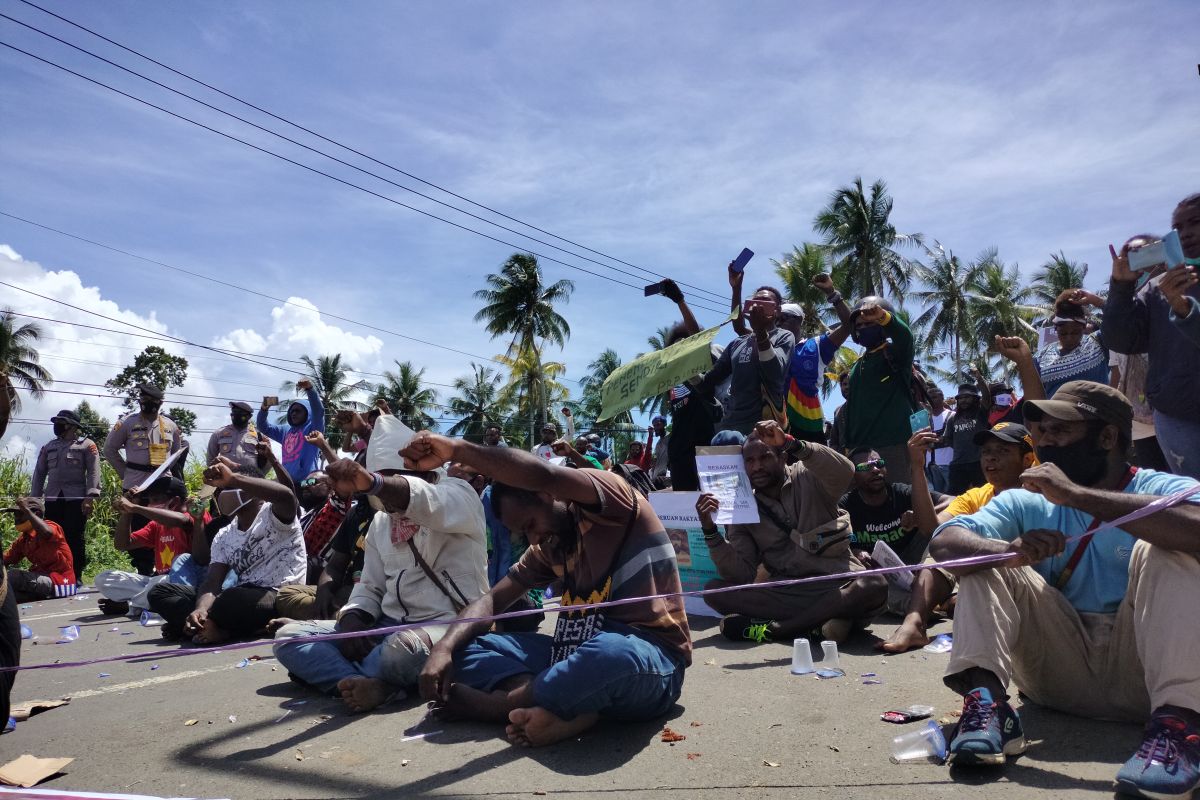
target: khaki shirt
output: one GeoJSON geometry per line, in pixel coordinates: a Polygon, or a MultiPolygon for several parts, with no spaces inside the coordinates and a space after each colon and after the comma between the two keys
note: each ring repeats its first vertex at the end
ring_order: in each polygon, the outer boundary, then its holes
{"type": "Polygon", "coordinates": [[[57,437],[46,444],[39,450],[32,477],[32,496],[43,497],[53,500],[60,497],[75,499],[86,497],[98,497],[100,493],[99,453],[96,444],[91,440],[83,436],[67,440],[57,437]]]}
{"type": "Polygon", "coordinates": [[[250,423],[246,428],[240,430],[230,423],[211,434],[207,448],[206,463],[211,465],[219,454],[241,465],[257,466],[257,443],[266,438],[260,434],[254,424],[250,423]]]}
{"type": "Polygon", "coordinates": [[[838,501],[853,482],[854,466],[848,459],[825,446],[805,442],[807,451],[800,461],[787,467],[779,501],[756,492],[760,515],[759,523],[726,526],[728,541],[710,546],[711,557],[722,579],[739,583],[753,583],[760,563],[764,566],[773,578],[791,578],[864,569],[863,565],[852,555],[850,547],[851,526],[848,513],[838,507],[838,501]]]}
{"type": "Polygon", "coordinates": [[[133,412],[116,423],[107,438],[104,450],[104,457],[122,478],[123,489],[129,489],[138,485],[170,455],[179,450],[182,444],[180,429],[172,420],[160,414],[156,420],[148,421],[138,412],[133,412]],[[123,458],[120,453],[121,447],[125,452],[123,458]]]}

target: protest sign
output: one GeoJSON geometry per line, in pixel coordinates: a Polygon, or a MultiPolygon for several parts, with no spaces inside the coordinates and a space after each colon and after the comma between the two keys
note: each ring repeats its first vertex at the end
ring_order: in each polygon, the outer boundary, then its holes
{"type": "Polygon", "coordinates": [[[740,446],[726,446],[696,447],[696,460],[701,490],[716,496],[720,504],[714,520],[717,524],[754,523],[759,522],[758,508],[745,469],[740,446]]]}
{"type": "MultiPolygon", "coordinates": [[[[719,577],[708,551],[695,507],[700,492],[664,492],[651,492],[649,499],[652,507],[664,526],[675,552],[683,591],[697,591],[703,589],[707,582],[719,577]]],[[[685,609],[690,615],[721,616],[699,597],[684,597],[685,609]]]]}

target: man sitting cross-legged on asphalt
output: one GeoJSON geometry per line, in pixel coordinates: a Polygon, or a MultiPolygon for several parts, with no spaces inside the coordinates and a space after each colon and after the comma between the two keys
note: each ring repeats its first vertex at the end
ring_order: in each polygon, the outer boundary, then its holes
{"type": "MultiPolygon", "coordinates": [[[[937,523],[941,524],[955,517],[975,513],[1001,492],[1020,487],[1020,477],[1023,472],[1038,463],[1030,433],[1023,425],[1001,421],[987,431],[980,431],[975,434],[975,443],[980,447],[981,465],[987,483],[952,499],[949,505],[937,515],[937,523]]],[[[878,649],[891,653],[900,653],[929,644],[927,626],[934,610],[948,601],[954,592],[955,578],[947,570],[927,569],[915,573],[903,623],[888,639],[878,644],[878,649]]]]}
{"type": "Polygon", "coordinates": [[[204,482],[219,489],[214,498],[220,513],[232,521],[214,536],[210,550],[210,565],[199,588],[164,581],[151,588],[148,598],[150,609],[164,618],[163,637],[191,636],[195,643],[212,644],[259,634],[273,617],[278,588],[286,584],[304,581],[306,562],[303,538],[297,515],[298,504],[294,493],[278,482],[264,479],[256,466],[238,465],[219,455],[217,462],[204,470],[204,482]],[[230,570],[237,574],[237,584],[226,589],[222,586],[230,570]]]}
{"type": "Polygon", "coordinates": [[[361,631],[409,623],[448,623],[460,610],[487,591],[487,557],[483,506],[469,482],[434,472],[404,475],[399,450],[413,435],[396,416],[380,415],[368,444],[366,469],[348,458],[330,463],[325,470],[335,492],[343,497],[366,491],[376,512],[368,530],[361,576],[335,621],[298,622],[277,619],[275,655],[294,678],[327,693],[337,692],[353,711],[367,711],[391,699],[401,699],[415,684],[431,647],[447,632],[444,624],[379,636],[369,636],[332,641],[306,642],[305,637],[336,632],[361,631]]]}
{"type": "Polygon", "coordinates": [[[1146,508],[1160,496],[1200,487],[1193,479],[1129,467],[1126,454],[1131,442],[1132,410],[1129,401],[1113,388],[1084,380],[1064,384],[1051,400],[1026,401],[1025,417],[1041,426],[1036,450],[1043,463],[1023,473],[1022,488],[1003,492],[977,513],[951,520],[936,531],[930,552],[938,561],[987,554],[1013,554],[1011,560],[960,570],[953,650],[944,682],[965,697],[963,713],[950,744],[950,759],[957,764],[998,764],[1027,747],[1019,718],[1007,702],[1010,679],[1034,703],[1085,717],[1115,720],[1149,720],[1142,746],[1117,773],[1119,791],[1153,798],[1187,798],[1200,783],[1200,626],[1194,613],[1200,604],[1200,494],[1122,526],[1088,534],[1090,528],[1146,508]]]}
{"type": "MultiPolygon", "coordinates": [[[[443,715],[509,723],[506,734],[513,743],[525,746],[550,744],[586,730],[601,718],[644,721],[664,714],[677,700],[691,656],[691,637],[681,596],[673,596],[599,609],[560,613],[554,636],[534,633],[487,633],[491,623],[458,623],[433,647],[420,678],[421,693],[443,715]]],[[[599,470],[564,468],[519,450],[482,447],[422,432],[402,453],[409,468],[430,469],[447,462],[457,462],[504,481],[493,483],[492,502],[504,525],[528,538],[530,546],[497,586],[461,612],[460,618],[479,618],[502,612],[531,589],[555,583],[564,609],[587,603],[676,593],[682,591],[673,548],[662,524],[645,500],[617,475],[599,470]]]]}
{"type": "MultiPolygon", "coordinates": [[[[865,566],[852,552],[849,514],[838,507],[838,500],[852,482],[854,470],[850,461],[828,447],[788,437],[773,421],[759,422],[741,449],[760,514],[759,523],[726,526],[727,539],[720,534],[711,517],[719,508],[716,496],[702,493],[696,504],[706,542],[720,578],[705,585],[710,589],[755,582],[760,563],[774,580],[865,570],[865,566]],[[788,467],[787,457],[799,459],[788,467]]],[[[724,616],[720,631],[732,640],[791,642],[796,637],[815,635],[837,641],[845,640],[856,622],[865,622],[884,609],[887,597],[887,581],[878,575],[834,583],[820,582],[777,588],[754,588],[706,596],[706,602],[724,616]]]]}

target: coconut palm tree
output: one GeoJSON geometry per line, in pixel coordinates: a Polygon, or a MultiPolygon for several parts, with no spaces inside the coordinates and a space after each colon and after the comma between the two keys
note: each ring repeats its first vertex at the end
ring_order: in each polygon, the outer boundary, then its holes
{"type": "Polygon", "coordinates": [[[39,356],[35,346],[44,334],[36,323],[31,322],[17,326],[15,313],[10,308],[0,313],[0,438],[5,433],[12,414],[21,411],[21,402],[17,389],[26,389],[34,399],[42,399],[46,386],[53,384],[53,377],[39,362],[39,356]]]}
{"type": "Polygon", "coordinates": [[[568,398],[567,390],[556,379],[566,372],[566,365],[560,362],[543,361],[537,351],[532,349],[510,349],[508,354],[496,357],[495,359],[509,369],[509,380],[500,391],[499,399],[502,404],[511,405],[519,416],[528,422],[528,441],[535,441],[537,431],[547,418],[548,408],[562,404],[568,398]]]}
{"type": "Polygon", "coordinates": [[[814,230],[825,237],[824,245],[843,281],[839,287],[846,295],[856,297],[879,294],[886,289],[896,300],[902,300],[908,286],[911,263],[897,252],[896,248],[923,244],[922,234],[899,234],[889,220],[894,205],[883,180],[876,180],[870,188],[869,197],[860,176],[849,186],[841,187],[831,195],[828,206],[818,213],[813,223],[814,230]]]}
{"type": "Polygon", "coordinates": [[[1058,254],[1051,254],[1048,261],[1042,264],[1032,275],[1032,299],[1041,307],[1040,321],[1045,322],[1054,316],[1054,304],[1060,294],[1068,289],[1082,288],[1088,272],[1088,265],[1067,259],[1061,250],[1058,254]]]}
{"type": "Polygon", "coordinates": [[[493,339],[512,334],[509,350],[513,352],[529,350],[539,353],[545,342],[556,344],[561,348],[570,335],[569,323],[554,309],[556,303],[567,304],[574,287],[573,282],[564,279],[546,287],[536,256],[525,253],[515,253],[503,264],[499,274],[490,274],[484,279],[489,287],[475,292],[475,297],[486,303],[475,315],[475,321],[486,322],[485,328],[493,339]]]}
{"type": "MultiPolygon", "coordinates": [[[[623,364],[617,352],[609,347],[588,364],[586,376],[581,380],[582,394],[580,409],[582,416],[594,423],[599,421],[602,408],[602,385],[609,376],[623,364]]],[[[625,411],[605,421],[607,427],[612,428],[622,425],[632,425],[633,421],[630,411],[625,411]]]]}
{"type": "Polygon", "coordinates": [[[832,361],[827,366],[827,370],[822,381],[821,394],[824,399],[829,396],[838,378],[844,374],[849,373],[859,358],[859,352],[845,345],[837,350],[832,361]]]}
{"type": "Polygon", "coordinates": [[[835,318],[831,313],[824,292],[813,286],[813,280],[822,273],[834,275],[835,285],[844,278],[832,265],[827,250],[819,244],[805,243],[778,259],[772,259],[786,301],[799,304],[804,312],[803,332],[805,337],[816,335],[828,329],[827,323],[835,318]]]}
{"type": "Polygon", "coordinates": [[[494,424],[502,425],[506,416],[498,402],[502,378],[498,371],[472,362],[472,374],[454,379],[453,386],[458,393],[448,401],[449,410],[460,419],[446,432],[451,436],[461,436],[469,441],[480,442],[487,427],[494,424]]]}
{"type": "Polygon", "coordinates": [[[935,240],[933,248],[926,248],[930,263],[917,265],[915,274],[927,289],[914,292],[912,296],[926,308],[915,320],[916,325],[924,330],[921,344],[927,353],[932,353],[937,346],[945,346],[955,373],[960,372],[976,342],[971,316],[971,302],[967,292],[968,285],[976,279],[981,261],[963,264],[958,257],[935,240]]]}
{"type": "Polygon", "coordinates": [[[1017,264],[1005,267],[994,247],[982,252],[975,264],[972,278],[967,285],[971,319],[978,351],[983,350],[991,343],[996,335],[1023,336],[1032,343],[1036,342],[1036,330],[1031,323],[1041,309],[1030,303],[1034,289],[1022,285],[1017,264]]]}
{"type": "Polygon", "coordinates": [[[413,430],[437,430],[437,421],[428,413],[438,408],[436,391],[422,384],[425,368],[416,369],[409,360],[402,362],[395,360],[397,371],[384,370],[384,380],[376,388],[372,401],[385,400],[391,409],[393,414],[413,430]]]}
{"type": "MultiPolygon", "coordinates": [[[[661,414],[665,416],[669,408],[670,400],[670,391],[658,395],[652,396],[641,401],[638,409],[643,413],[654,415],[661,414]]],[[[665,349],[672,329],[672,326],[663,326],[658,328],[654,334],[647,338],[647,342],[654,351],[665,349]]]]}

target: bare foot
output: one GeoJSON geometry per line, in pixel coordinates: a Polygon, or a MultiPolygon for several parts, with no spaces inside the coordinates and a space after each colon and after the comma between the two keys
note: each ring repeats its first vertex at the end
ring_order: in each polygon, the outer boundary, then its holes
{"type": "Polygon", "coordinates": [[[930,640],[924,627],[914,622],[906,620],[901,626],[896,629],[888,639],[876,645],[877,649],[890,653],[897,654],[928,645],[930,640]]]}
{"type": "Polygon", "coordinates": [[[429,707],[434,717],[442,721],[453,721],[470,720],[494,722],[505,722],[512,708],[508,700],[508,692],[503,690],[485,692],[460,683],[454,683],[451,687],[448,701],[434,701],[429,707]]]}
{"type": "Polygon", "coordinates": [[[357,676],[342,679],[337,685],[343,701],[352,711],[360,713],[372,710],[386,701],[394,692],[393,688],[383,680],[357,676]]]}
{"type": "Polygon", "coordinates": [[[193,636],[192,641],[197,644],[208,644],[210,645],[223,643],[230,638],[228,633],[223,629],[219,627],[210,619],[206,619],[201,630],[193,636]]]}
{"type": "Polygon", "coordinates": [[[582,732],[596,723],[599,715],[594,713],[580,715],[571,720],[565,720],[540,707],[514,709],[509,715],[510,724],[506,728],[507,737],[514,745],[527,747],[534,746],[544,746],[558,742],[582,732]]]}

